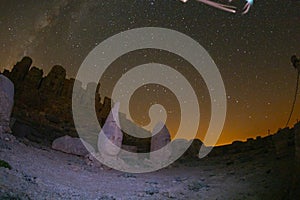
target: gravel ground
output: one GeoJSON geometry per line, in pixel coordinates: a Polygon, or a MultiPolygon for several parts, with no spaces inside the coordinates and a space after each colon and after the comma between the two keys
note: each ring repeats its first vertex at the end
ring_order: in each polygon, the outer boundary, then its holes
{"type": "Polygon", "coordinates": [[[290,174],[288,168],[290,158],[277,160],[273,152],[265,152],[257,151],[228,155],[209,157],[199,160],[181,160],[164,169],[155,172],[142,174],[130,174],[110,169],[97,168],[86,165],[84,158],[59,152],[47,147],[43,146],[24,140],[21,141],[0,139],[0,159],[9,163],[11,169],[0,167],[0,199],[35,199],[39,200],[46,199],[103,199],[107,200],[114,199],[224,199],[287,199],[288,187],[290,174]]]}

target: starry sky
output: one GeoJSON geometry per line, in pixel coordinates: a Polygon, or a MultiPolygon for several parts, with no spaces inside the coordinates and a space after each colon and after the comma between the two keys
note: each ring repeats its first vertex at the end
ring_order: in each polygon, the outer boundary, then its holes
{"type": "MultiPolygon", "coordinates": [[[[236,140],[244,140],[248,138],[267,135],[269,130],[273,133],[284,127],[288,117],[293,99],[297,74],[290,62],[290,57],[295,54],[300,56],[300,2],[292,0],[257,0],[246,15],[227,13],[192,0],[184,4],[175,0],[103,0],[77,1],[65,0],[43,1],[36,2],[32,0],[23,1],[9,0],[1,0],[0,15],[0,72],[4,69],[11,69],[13,65],[25,55],[33,58],[34,65],[43,69],[47,74],[53,65],[60,64],[66,68],[68,77],[74,77],[81,64],[90,51],[107,38],[117,33],[135,28],[152,26],[172,29],[183,33],[194,39],[206,49],[220,70],[225,85],[228,101],[226,122],[218,144],[226,144],[236,140]]],[[[124,55],[111,64],[105,75],[100,79],[103,95],[109,96],[114,84],[123,73],[137,65],[152,62],[158,62],[172,66],[185,75],[189,79],[195,90],[200,103],[201,113],[201,119],[198,136],[202,140],[208,126],[210,115],[210,100],[209,95],[201,76],[196,75],[187,61],[171,53],[157,50],[145,49],[124,55]]],[[[131,111],[134,120],[143,125],[150,121],[147,116],[147,108],[151,105],[158,102],[165,106],[168,114],[167,125],[173,135],[177,130],[180,110],[174,94],[165,87],[154,85],[147,85],[136,91],[130,102],[131,111]]],[[[298,101],[289,126],[293,125],[299,117],[300,104],[298,101]]],[[[233,0],[232,4],[236,5],[241,10],[246,1],[240,0],[233,0]]]]}

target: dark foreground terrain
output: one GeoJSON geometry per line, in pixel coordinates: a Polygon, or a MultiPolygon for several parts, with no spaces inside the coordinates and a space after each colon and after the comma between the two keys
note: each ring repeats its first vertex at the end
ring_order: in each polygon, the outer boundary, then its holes
{"type": "Polygon", "coordinates": [[[152,173],[140,174],[132,174],[116,171],[112,169],[91,167],[85,163],[84,158],[59,152],[47,147],[30,142],[26,139],[18,140],[3,136],[0,142],[0,158],[11,166],[10,170],[8,166],[0,166],[0,199],[289,199],[290,190],[293,174],[291,168],[293,160],[293,154],[288,154],[280,158],[276,155],[275,148],[255,148],[245,151],[238,150],[224,154],[220,152],[226,147],[221,147],[204,159],[181,159],[167,168],[152,173]]]}

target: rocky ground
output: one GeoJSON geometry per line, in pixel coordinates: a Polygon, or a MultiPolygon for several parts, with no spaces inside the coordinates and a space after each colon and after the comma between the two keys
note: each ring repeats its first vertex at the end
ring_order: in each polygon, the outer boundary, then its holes
{"type": "Polygon", "coordinates": [[[3,137],[0,141],[0,159],[8,163],[11,167],[0,166],[0,199],[115,199],[288,199],[290,177],[291,177],[289,166],[292,159],[288,156],[277,160],[274,151],[262,150],[254,150],[246,152],[208,157],[200,160],[182,159],[167,168],[152,173],[140,174],[130,174],[109,169],[97,168],[86,165],[84,158],[56,151],[50,148],[33,143],[25,139],[15,140],[3,137]]]}

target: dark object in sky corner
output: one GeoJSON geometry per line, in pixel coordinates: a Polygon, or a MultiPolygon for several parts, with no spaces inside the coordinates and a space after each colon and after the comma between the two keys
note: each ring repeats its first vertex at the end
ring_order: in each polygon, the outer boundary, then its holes
{"type": "Polygon", "coordinates": [[[300,59],[296,57],[298,56],[294,55],[291,57],[291,61],[294,67],[295,68],[299,70],[300,70],[300,59]]]}

